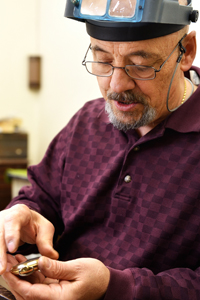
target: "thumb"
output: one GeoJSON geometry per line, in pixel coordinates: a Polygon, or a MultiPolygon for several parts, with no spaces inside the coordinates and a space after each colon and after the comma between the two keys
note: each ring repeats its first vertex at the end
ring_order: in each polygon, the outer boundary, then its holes
{"type": "Polygon", "coordinates": [[[44,276],[54,279],[65,280],[73,280],[77,277],[76,276],[75,268],[70,267],[70,263],[69,265],[68,262],[63,262],[51,259],[44,256],[41,256],[38,262],[39,271],[40,270],[44,276]]]}

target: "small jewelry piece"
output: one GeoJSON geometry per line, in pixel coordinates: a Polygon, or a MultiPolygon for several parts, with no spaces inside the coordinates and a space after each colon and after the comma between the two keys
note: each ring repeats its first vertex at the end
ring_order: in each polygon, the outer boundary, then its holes
{"type": "Polygon", "coordinates": [[[185,101],[185,99],[187,91],[187,86],[186,81],[184,78],[184,83],[185,85],[184,90],[184,94],[181,102],[181,106],[185,101]]]}
{"type": "MultiPolygon", "coordinates": [[[[182,99],[182,103],[180,104],[182,104],[189,99],[194,92],[194,86],[193,82],[186,77],[185,78],[185,83],[186,85],[186,80],[189,82],[192,88],[190,95],[183,101],[182,99]]],[[[184,93],[185,95],[185,92],[184,93]]]]}
{"type": "MultiPolygon", "coordinates": [[[[174,76],[173,76],[171,80],[170,85],[168,91],[166,103],[167,108],[169,112],[174,112],[176,110],[184,103],[189,99],[194,92],[194,85],[192,81],[191,81],[186,77],[184,78],[185,82],[185,85],[183,98],[180,104],[180,105],[173,109],[170,109],[169,106],[169,95],[171,88],[172,83],[174,76]],[[186,79],[189,82],[192,88],[190,95],[186,98],[186,90],[187,88],[186,83],[186,79]]],[[[174,74],[175,76],[175,71],[174,74]]]]}
{"type": "Polygon", "coordinates": [[[28,276],[32,274],[34,272],[38,270],[38,263],[39,257],[36,258],[32,259],[31,259],[24,262],[20,263],[16,265],[11,268],[10,272],[16,275],[23,276],[28,276]]]}

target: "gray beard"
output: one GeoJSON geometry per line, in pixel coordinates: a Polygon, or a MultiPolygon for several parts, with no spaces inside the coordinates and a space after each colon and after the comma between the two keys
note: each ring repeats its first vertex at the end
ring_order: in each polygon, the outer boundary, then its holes
{"type": "Polygon", "coordinates": [[[148,103],[144,97],[134,95],[130,92],[125,92],[121,94],[113,93],[109,93],[108,95],[108,99],[105,104],[105,110],[108,115],[109,119],[109,120],[113,125],[116,128],[125,132],[132,129],[136,129],[140,127],[145,126],[151,123],[152,123],[155,118],[156,114],[156,110],[148,104],[148,103]],[[140,119],[135,119],[135,113],[133,112],[127,112],[124,114],[129,114],[129,116],[132,116],[132,120],[129,122],[123,122],[123,118],[119,121],[117,114],[115,114],[113,110],[111,105],[110,100],[119,100],[124,103],[128,104],[136,102],[144,105],[144,110],[142,115],[140,119]]]}

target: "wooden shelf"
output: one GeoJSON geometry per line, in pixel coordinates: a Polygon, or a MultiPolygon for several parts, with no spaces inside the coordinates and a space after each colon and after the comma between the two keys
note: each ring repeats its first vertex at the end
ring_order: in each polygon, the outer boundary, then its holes
{"type": "Polygon", "coordinates": [[[4,209],[9,203],[10,202],[12,197],[11,194],[11,183],[6,176],[6,171],[8,168],[19,169],[23,169],[27,168],[28,163],[27,158],[27,134],[13,133],[15,134],[6,134],[0,133],[0,210],[4,209]]]}

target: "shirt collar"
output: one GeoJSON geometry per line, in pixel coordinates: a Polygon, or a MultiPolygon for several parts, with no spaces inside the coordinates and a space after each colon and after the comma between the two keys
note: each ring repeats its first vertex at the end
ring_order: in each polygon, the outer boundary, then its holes
{"type": "Polygon", "coordinates": [[[105,100],[102,98],[104,101],[103,108],[101,108],[99,113],[97,117],[102,121],[100,122],[106,123],[104,124],[109,124],[110,123],[108,115],[105,111],[105,100]]]}
{"type": "MultiPolygon", "coordinates": [[[[169,128],[183,133],[192,132],[199,132],[200,130],[200,120],[199,116],[200,106],[200,85],[197,89],[189,99],[178,109],[174,112],[164,121],[165,123],[165,128],[169,128]]],[[[196,67],[192,67],[191,70],[194,70],[200,78],[200,69],[196,67]]],[[[190,79],[189,73],[189,71],[188,73],[184,75],[190,79]]]]}
{"type": "MultiPolygon", "coordinates": [[[[178,109],[169,115],[159,126],[160,129],[169,128],[179,132],[185,133],[190,132],[199,132],[200,130],[200,119],[199,115],[200,109],[200,85],[197,89],[189,99],[178,109]]],[[[105,111],[105,104],[103,104],[103,109],[102,107],[98,115],[98,117],[102,122],[106,124],[110,124],[110,122],[107,114],[105,111]]],[[[192,67],[191,69],[192,71],[193,69],[200,78],[200,68],[194,67],[192,67]]],[[[186,71],[185,76],[190,79],[190,73],[186,71]]]]}

